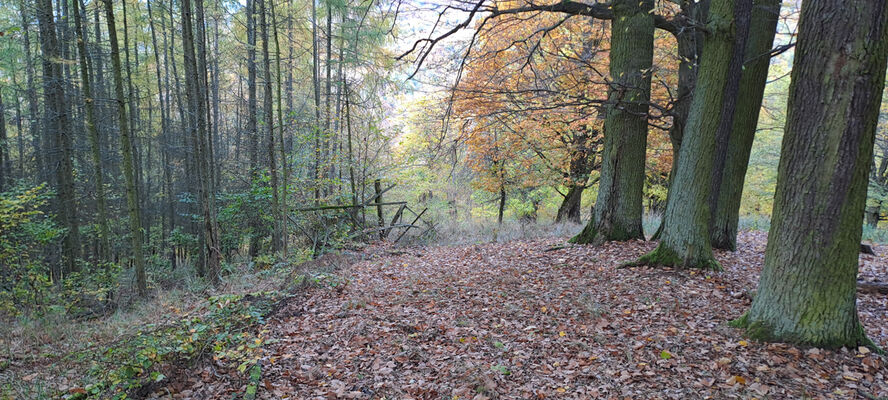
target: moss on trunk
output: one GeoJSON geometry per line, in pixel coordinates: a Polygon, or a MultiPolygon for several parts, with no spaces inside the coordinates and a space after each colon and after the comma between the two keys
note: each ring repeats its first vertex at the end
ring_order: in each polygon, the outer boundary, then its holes
{"type": "Polygon", "coordinates": [[[721,269],[712,253],[709,230],[711,214],[710,201],[711,186],[709,178],[712,174],[716,149],[716,134],[722,117],[725,88],[728,82],[734,46],[733,36],[735,0],[713,0],[709,12],[708,35],[704,47],[687,125],[682,140],[677,171],[668,197],[667,210],[664,218],[660,244],[654,251],[638,260],[639,264],[673,265],[688,268],[721,269]]]}
{"type": "Polygon", "coordinates": [[[745,51],[746,59],[738,93],[735,114],[728,143],[724,169],[711,224],[711,243],[713,248],[735,251],[741,197],[745,177],[762,102],[770,61],[768,54],[772,47],[780,10],[780,0],[756,0],[753,5],[750,24],[750,32],[745,51]]]}
{"type": "Polygon", "coordinates": [[[861,237],[867,185],[888,54],[888,6],[883,2],[857,2],[853,4],[831,0],[807,0],[803,7],[789,93],[787,119],[781,151],[773,215],[762,275],[756,296],[748,312],[734,324],[744,328],[749,336],[760,340],[781,341],[828,348],[874,346],[866,337],[858,317],[856,299],[859,242],[861,237]]]}
{"type": "Polygon", "coordinates": [[[609,91],[604,137],[604,147],[598,197],[593,217],[581,233],[573,238],[571,242],[585,244],[616,240],[644,239],[642,224],[642,202],[648,125],[647,121],[650,93],[654,35],[653,0],[618,0],[613,3],[614,17],[612,24],[612,32],[610,56],[610,73],[612,81],[609,91]]]}

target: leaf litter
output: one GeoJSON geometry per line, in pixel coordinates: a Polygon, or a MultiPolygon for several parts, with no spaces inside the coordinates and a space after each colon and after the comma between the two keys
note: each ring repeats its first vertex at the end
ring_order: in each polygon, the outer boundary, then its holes
{"type": "MultiPolygon", "coordinates": [[[[655,242],[634,241],[593,246],[570,246],[551,251],[561,241],[553,239],[461,246],[419,247],[390,251],[383,245],[365,251],[364,259],[338,272],[349,282],[335,289],[314,289],[282,308],[265,328],[266,343],[261,361],[262,376],[257,399],[533,399],[556,398],[650,399],[793,399],[797,398],[874,399],[888,397],[888,368],[884,357],[864,348],[833,351],[748,341],[739,330],[726,326],[749,307],[761,269],[767,234],[759,232],[741,232],[737,252],[715,252],[726,271],[711,272],[657,268],[616,268],[653,249],[655,242]]],[[[154,394],[176,398],[229,398],[245,391],[247,382],[210,361],[154,394]]],[[[858,294],[859,315],[869,337],[882,347],[888,349],[888,302],[885,295],[858,294]]],[[[861,255],[860,280],[883,281],[888,277],[887,263],[878,256],[861,255]]]]}

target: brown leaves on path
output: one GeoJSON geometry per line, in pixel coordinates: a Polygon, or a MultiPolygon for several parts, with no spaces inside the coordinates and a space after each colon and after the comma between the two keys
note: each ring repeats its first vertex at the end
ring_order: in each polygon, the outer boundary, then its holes
{"type": "MultiPolygon", "coordinates": [[[[303,300],[290,303],[266,328],[272,343],[266,346],[258,398],[325,399],[339,398],[378,399],[654,398],[673,399],[706,398],[724,399],[875,398],[888,395],[886,359],[863,349],[828,351],[746,341],[739,331],[725,325],[748,308],[761,266],[766,235],[760,233],[742,233],[739,252],[716,254],[726,271],[721,273],[643,268],[615,268],[651,250],[654,242],[609,243],[598,247],[578,246],[545,252],[558,241],[545,240],[453,247],[412,248],[403,253],[375,255],[339,272],[350,280],[343,290],[313,289],[303,300]]],[[[871,339],[888,348],[888,307],[885,296],[860,295],[860,316],[871,339]]],[[[888,278],[885,262],[874,256],[861,256],[861,280],[888,278]]],[[[230,398],[233,392],[243,393],[246,382],[226,381],[207,386],[201,397],[230,398]]]]}

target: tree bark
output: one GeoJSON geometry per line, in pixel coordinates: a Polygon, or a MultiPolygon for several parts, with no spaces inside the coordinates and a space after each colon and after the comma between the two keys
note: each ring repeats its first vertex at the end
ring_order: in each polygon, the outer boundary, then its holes
{"type": "Polygon", "coordinates": [[[282,100],[282,80],[280,43],[278,34],[276,14],[273,1],[270,8],[273,31],[276,59],[276,94],[277,110],[278,136],[279,149],[281,160],[281,193],[279,201],[279,210],[281,245],[281,251],[286,259],[288,252],[288,234],[287,225],[289,213],[288,201],[289,187],[288,189],[289,171],[289,163],[285,146],[284,133],[284,124],[282,100]]]}
{"type": "Polygon", "coordinates": [[[266,0],[254,0],[259,2],[260,8],[260,21],[262,40],[264,83],[264,123],[267,137],[269,169],[272,193],[273,230],[272,235],[272,246],[275,253],[281,253],[283,247],[282,242],[281,226],[283,219],[280,205],[278,176],[276,162],[275,146],[273,100],[269,46],[269,41],[266,0]]]}
{"type": "Polygon", "coordinates": [[[144,265],[141,216],[139,208],[139,196],[133,164],[133,148],[130,136],[124,92],[120,54],[115,23],[112,0],[103,0],[106,8],[106,22],[108,27],[111,50],[111,55],[120,137],[120,144],[123,161],[123,169],[126,191],[126,200],[131,233],[132,256],[135,269],[138,295],[143,297],[147,295],[147,286],[144,265]]]}
{"type": "MultiPolygon", "coordinates": [[[[735,41],[733,33],[735,0],[713,0],[709,14],[710,18],[707,26],[709,33],[705,42],[697,82],[688,120],[682,140],[677,171],[668,201],[661,241],[657,248],[639,259],[638,264],[675,265],[680,267],[720,270],[720,266],[714,257],[710,243],[710,196],[712,185],[710,181],[713,171],[717,140],[716,136],[723,112],[726,86],[728,82],[735,41]]],[[[751,2],[751,0],[736,0],[742,2],[751,2]]]]}
{"type": "Polygon", "coordinates": [[[201,212],[203,219],[203,230],[202,239],[204,248],[201,254],[205,257],[205,272],[213,286],[221,285],[221,252],[215,206],[215,195],[209,157],[209,132],[207,124],[208,113],[207,108],[208,99],[206,87],[206,56],[202,28],[198,29],[197,45],[197,53],[195,53],[195,35],[193,24],[203,26],[202,6],[198,0],[194,22],[192,18],[191,0],[183,0],[181,4],[182,18],[182,34],[186,77],[186,90],[193,122],[193,140],[195,148],[195,164],[197,168],[197,188],[201,212]]]}
{"type": "Polygon", "coordinates": [[[314,194],[315,202],[318,203],[320,199],[321,159],[322,155],[321,144],[320,113],[320,92],[319,69],[318,39],[317,30],[317,0],[311,0],[312,4],[312,80],[314,96],[314,126],[313,130],[314,142],[314,167],[312,171],[311,177],[314,187],[314,194]]]}
{"type": "Polygon", "coordinates": [[[101,156],[101,148],[97,126],[97,121],[95,109],[95,99],[93,95],[89,73],[89,57],[86,50],[85,30],[80,11],[80,0],[73,0],[73,4],[81,80],[86,114],[85,123],[90,146],[90,151],[95,171],[95,184],[99,231],[99,248],[97,252],[99,260],[106,261],[110,259],[110,231],[108,223],[108,215],[106,199],[103,166],[101,156]]]}
{"type": "Polygon", "coordinates": [[[556,223],[566,222],[581,223],[581,211],[582,193],[585,189],[585,185],[574,184],[570,184],[561,204],[558,209],[556,216],[556,223]]]}
{"type": "MultiPolygon", "coordinates": [[[[381,183],[379,179],[375,179],[374,181],[375,199],[377,211],[378,227],[383,228],[385,224],[385,220],[383,210],[382,202],[381,183]]],[[[380,229],[379,236],[380,241],[385,239],[384,229],[380,229]]]]}
{"type": "MultiPolygon", "coordinates": [[[[247,0],[247,55],[248,77],[247,132],[249,147],[249,163],[251,183],[254,187],[259,184],[258,155],[258,130],[257,115],[258,111],[257,100],[256,33],[255,10],[255,0],[247,0]]],[[[250,209],[250,235],[248,252],[251,258],[259,255],[259,239],[261,227],[258,214],[260,210],[251,204],[250,209]]]]}
{"type": "Polygon", "coordinates": [[[611,32],[610,71],[612,81],[609,91],[604,137],[604,147],[598,195],[594,214],[584,231],[570,240],[575,243],[596,244],[611,240],[644,239],[642,224],[642,204],[648,124],[647,117],[649,107],[654,34],[653,1],[619,0],[613,3],[614,16],[611,32]]]}
{"type": "Polygon", "coordinates": [[[750,22],[749,37],[746,44],[744,69],[740,81],[733,121],[727,145],[718,191],[714,196],[713,217],[711,223],[711,243],[714,248],[735,251],[742,190],[762,102],[770,61],[769,51],[772,47],[780,11],[780,0],[754,0],[750,22]]]}
{"type": "Polygon", "coordinates": [[[63,238],[62,252],[63,256],[63,269],[54,271],[53,277],[57,282],[65,273],[79,270],[76,261],[80,256],[79,226],[74,188],[72,149],[72,134],[63,85],[63,77],[60,59],[59,47],[53,13],[51,0],[38,0],[38,18],[41,46],[43,54],[45,114],[45,129],[48,135],[53,138],[53,145],[60,155],[55,161],[59,164],[53,167],[56,171],[56,181],[58,193],[57,211],[60,222],[67,230],[63,238]]]}
{"type": "Polygon", "coordinates": [[[8,187],[8,183],[11,179],[12,174],[8,148],[8,142],[5,115],[5,110],[2,99],[2,91],[0,91],[0,193],[4,192],[8,187]]]}
{"type": "MultiPolygon", "coordinates": [[[[680,62],[679,63],[677,92],[672,111],[672,124],[669,130],[669,135],[672,148],[672,160],[668,184],[671,189],[677,171],[682,140],[690,110],[691,103],[696,85],[700,59],[702,55],[704,40],[704,32],[696,26],[703,23],[708,15],[710,0],[695,1],[686,0],[681,2],[681,11],[680,15],[686,22],[675,34],[680,62]]],[[[664,224],[665,218],[662,218],[657,230],[652,236],[650,240],[659,240],[664,224]]],[[[667,194],[667,207],[663,214],[668,212],[668,200],[671,190],[667,194]]]]}
{"type": "Polygon", "coordinates": [[[46,162],[43,151],[44,145],[42,140],[43,136],[39,131],[39,108],[36,89],[34,79],[36,74],[31,50],[30,35],[30,27],[31,21],[28,11],[26,2],[22,0],[20,6],[22,29],[22,45],[24,53],[26,80],[26,94],[28,105],[28,131],[32,138],[32,145],[35,162],[34,169],[37,172],[35,182],[41,182],[46,180],[48,176],[46,162]]]}
{"type": "Polygon", "coordinates": [[[588,180],[593,161],[592,158],[593,150],[590,144],[589,131],[583,130],[572,136],[571,149],[571,161],[570,159],[567,187],[567,191],[556,215],[556,223],[567,221],[579,224],[581,221],[581,212],[582,194],[588,184],[588,180]]]}
{"type": "Polygon", "coordinates": [[[736,322],[752,338],[770,341],[782,341],[827,348],[875,346],[866,336],[858,317],[856,302],[858,255],[869,172],[888,55],[888,7],[885,0],[849,3],[837,0],[805,0],[802,7],[788,99],[787,120],[782,144],[773,214],[762,274],[756,296],[748,312],[736,322]]]}

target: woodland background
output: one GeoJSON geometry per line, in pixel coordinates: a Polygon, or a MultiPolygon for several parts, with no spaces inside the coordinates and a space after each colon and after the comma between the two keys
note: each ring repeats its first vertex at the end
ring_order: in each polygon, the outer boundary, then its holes
{"type": "MultiPolygon", "coordinates": [[[[298,288],[341,288],[349,281],[336,273],[346,253],[377,248],[379,241],[409,246],[460,245],[572,236],[580,232],[598,201],[607,101],[615,77],[610,75],[611,21],[590,16],[558,14],[523,1],[491,1],[487,11],[538,7],[527,13],[504,13],[492,19],[467,19],[462,32],[431,42],[439,26],[460,24],[474,4],[324,0],[320,1],[226,0],[17,0],[0,2],[0,240],[0,372],[11,379],[0,388],[6,396],[67,390],[69,395],[129,393],[165,379],[168,366],[195,361],[210,347],[252,386],[264,337],[254,330],[298,288]],[[33,372],[46,365],[79,372],[51,384],[33,372]]],[[[740,201],[739,231],[767,232],[770,227],[801,1],[781,3],[762,103],[740,201]]],[[[680,70],[693,61],[679,53],[676,35],[658,28],[655,35],[647,132],[643,191],[644,231],[649,238],[660,228],[675,157],[670,135],[677,110],[686,99],[679,91],[680,70]]],[[[863,240],[879,245],[888,239],[888,102],[882,102],[868,186],[863,240]]],[[[655,1],[650,14],[677,21],[687,1],[655,1]]]]}

